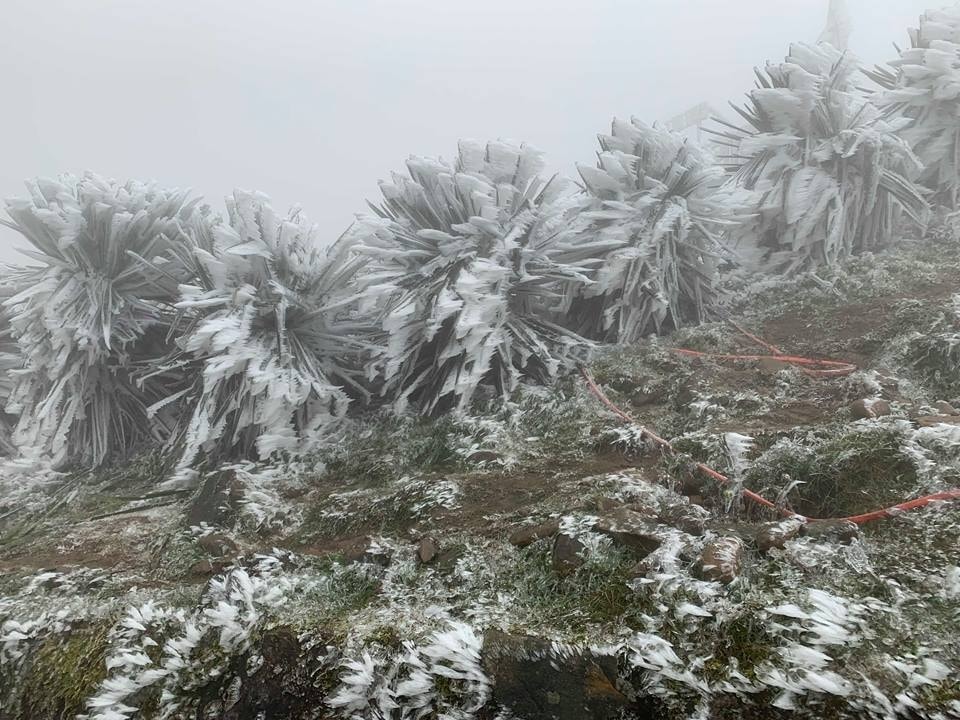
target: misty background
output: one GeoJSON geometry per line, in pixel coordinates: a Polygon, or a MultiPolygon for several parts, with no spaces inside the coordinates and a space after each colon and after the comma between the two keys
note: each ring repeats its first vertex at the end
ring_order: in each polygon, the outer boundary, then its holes
{"type": "MultiPolygon", "coordinates": [[[[279,209],[298,202],[331,242],[365,209],[365,199],[378,200],[377,180],[401,169],[409,154],[454,156],[459,137],[520,139],[545,150],[550,167],[572,174],[575,161],[592,162],[598,133],[606,130],[613,115],[661,122],[704,100],[721,109],[753,87],[753,66],[783,59],[791,41],[816,41],[826,22],[828,0],[488,0],[483,4],[458,0],[82,0],[6,0],[0,62],[4,78],[0,198],[25,194],[23,179],[89,169],[111,178],[154,180],[168,186],[192,188],[220,211],[223,196],[237,186],[270,194],[279,209]]],[[[893,43],[907,44],[906,28],[938,0],[848,0],[854,28],[849,47],[868,65],[894,57],[893,43]]],[[[17,233],[0,226],[0,261],[25,261],[13,248],[23,243],[17,233]]]]}

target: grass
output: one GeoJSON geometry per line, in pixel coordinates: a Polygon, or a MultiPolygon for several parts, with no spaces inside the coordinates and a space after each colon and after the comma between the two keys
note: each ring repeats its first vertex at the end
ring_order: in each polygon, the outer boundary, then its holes
{"type": "Polygon", "coordinates": [[[75,628],[63,634],[52,634],[43,639],[32,654],[20,687],[19,714],[12,715],[22,720],[47,720],[72,718],[86,709],[84,704],[106,676],[105,660],[110,623],[100,623],[75,628]]]}
{"type": "Polygon", "coordinates": [[[824,438],[828,430],[824,429],[820,437],[806,437],[799,440],[781,440],[760,456],[745,473],[745,484],[752,489],[767,493],[780,491],[793,481],[801,483],[789,491],[788,498],[795,512],[814,517],[833,517],[851,515],[890,505],[900,501],[915,489],[918,479],[916,467],[902,451],[900,434],[888,428],[876,427],[852,431],[841,428],[837,436],[824,438]]]}
{"type": "Polygon", "coordinates": [[[511,554],[497,578],[497,588],[510,597],[513,612],[520,616],[527,615],[533,624],[540,626],[575,628],[588,631],[584,624],[619,625],[630,627],[642,627],[642,614],[652,609],[645,601],[645,591],[636,591],[627,584],[632,578],[631,570],[637,561],[635,556],[616,548],[607,549],[602,558],[588,562],[567,576],[559,576],[551,567],[551,556],[548,543],[540,542],[511,554]]]}

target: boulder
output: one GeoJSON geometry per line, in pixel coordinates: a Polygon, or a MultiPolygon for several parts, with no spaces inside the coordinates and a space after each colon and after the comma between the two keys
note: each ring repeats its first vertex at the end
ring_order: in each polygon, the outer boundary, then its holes
{"type": "Polygon", "coordinates": [[[236,543],[229,537],[221,533],[212,533],[199,538],[198,542],[202,549],[210,555],[214,557],[228,557],[232,558],[237,556],[239,549],[236,543]]]}
{"type": "Polygon", "coordinates": [[[799,535],[804,525],[804,519],[797,517],[791,517],[778,521],[765,523],[755,532],[754,539],[760,552],[765,552],[773,548],[783,548],[787,541],[799,535]]]}
{"type": "Polygon", "coordinates": [[[854,418],[859,419],[871,419],[891,414],[891,408],[888,402],[884,400],[872,398],[868,398],[855,401],[849,407],[850,411],[854,418]]]}
{"type": "Polygon", "coordinates": [[[568,575],[584,564],[583,552],[587,547],[577,538],[560,532],[555,538],[552,550],[551,561],[554,571],[561,575],[568,575]]]}
{"type": "Polygon", "coordinates": [[[659,520],[665,524],[670,525],[687,533],[697,536],[702,535],[706,527],[706,523],[710,516],[709,512],[697,505],[690,503],[675,503],[664,508],[659,515],[659,520]]]}
{"type": "Polygon", "coordinates": [[[378,565],[382,567],[389,567],[391,560],[391,554],[387,551],[374,544],[370,538],[362,538],[354,542],[343,551],[344,561],[345,564],[353,564],[357,563],[378,565]]]}
{"type": "Polygon", "coordinates": [[[728,584],[738,577],[742,569],[743,553],[743,543],[739,538],[732,536],[726,536],[710,542],[703,548],[697,565],[700,575],[705,579],[728,584]]]}
{"type": "Polygon", "coordinates": [[[801,530],[802,535],[818,540],[833,540],[848,543],[859,536],[859,526],[848,520],[837,519],[839,520],[819,520],[806,523],[801,530]]]}
{"type": "Polygon", "coordinates": [[[436,541],[432,538],[428,537],[424,537],[419,541],[417,549],[417,557],[420,563],[425,564],[430,564],[436,559],[439,553],[439,549],[436,541]]]}
{"type": "Polygon", "coordinates": [[[549,538],[555,535],[559,532],[559,520],[552,519],[538,525],[525,527],[514,532],[509,538],[509,542],[515,546],[520,547],[525,547],[530,545],[539,540],[549,538]]]}
{"type": "Polygon", "coordinates": [[[941,400],[934,403],[934,407],[940,415],[949,416],[958,416],[960,413],[952,404],[946,401],[941,400]]]}
{"type": "Polygon", "coordinates": [[[585,649],[567,648],[559,649],[549,640],[533,637],[506,634],[495,630],[485,632],[481,656],[484,670],[491,679],[493,699],[498,706],[509,711],[513,717],[529,720],[605,720],[619,717],[629,704],[627,697],[619,689],[616,657],[598,654],[585,649]]]}
{"type": "Polygon", "coordinates": [[[594,527],[595,531],[608,536],[617,545],[628,549],[643,557],[660,547],[661,541],[657,533],[657,522],[648,515],[626,508],[620,508],[599,518],[594,527]]]}

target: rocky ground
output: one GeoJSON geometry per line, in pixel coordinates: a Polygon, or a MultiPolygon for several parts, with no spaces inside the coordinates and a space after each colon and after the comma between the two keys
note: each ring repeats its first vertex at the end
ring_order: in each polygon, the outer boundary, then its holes
{"type": "Polygon", "coordinates": [[[429,422],[370,416],[353,422],[336,447],[310,458],[264,466],[245,464],[202,474],[198,490],[165,489],[166,460],[150,452],[107,472],[58,475],[6,466],[0,505],[0,718],[469,718],[960,717],[960,503],[939,503],[860,528],[848,522],[797,523],[742,501],[741,486],[805,515],[830,518],[851,515],[960,485],[960,244],[940,235],[790,283],[730,281],[729,312],[739,323],[791,353],[847,360],[861,369],[846,378],[816,378],[780,361],[719,361],[678,355],[677,346],[719,354],[757,351],[724,321],[684,330],[656,341],[599,353],[589,368],[613,401],[674,443],[677,454],[666,455],[602,406],[577,375],[550,389],[525,389],[510,407],[429,422]],[[693,469],[701,461],[731,476],[734,486],[720,485],[693,469]]]}

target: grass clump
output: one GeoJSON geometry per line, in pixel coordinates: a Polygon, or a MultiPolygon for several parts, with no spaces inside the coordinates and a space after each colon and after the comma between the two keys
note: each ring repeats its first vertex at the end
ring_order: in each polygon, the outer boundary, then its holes
{"type": "Polygon", "coordinates": [[[888,427],[874,427],[843,432],[833,437],[806,437],[802,443],[790,438],[779,441],[763,454],[745,471],[745,485],[760,492],[786,493],[787,499],[795,511],[811,517],[832,517],[853,515],[899,502],[915,489],[918,479],[917,467],[904,452],[900,433],[888,427]]]}
{"type": "Polygon", "coordinates": [[[549,627],[583,628],[584,624],[642,627],[642,615],[651,609],[645,601],[645,593],[633,589],[629,583],[634,577],[632,570],[637,561],[635,556],[618,548],[607,548],[567,576],[558,575],[552,567],[549,546],[545,543],[537,543],[529,548],[513,553],[508,566],[503,569],[498,578],[497,587],[511,599],[511,608],[515,617],[529,616],[531,624],[549,627]]]}

